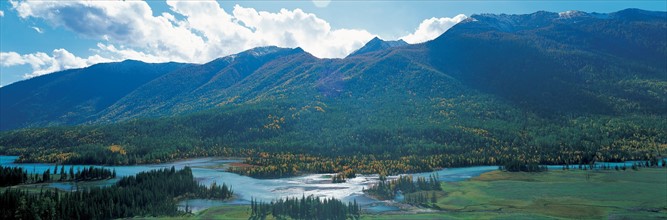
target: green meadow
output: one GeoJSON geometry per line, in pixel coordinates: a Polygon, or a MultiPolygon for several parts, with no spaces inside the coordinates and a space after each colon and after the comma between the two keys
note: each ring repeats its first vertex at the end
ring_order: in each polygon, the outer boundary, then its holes
{"type": "Polygon", "coordinates": [[[661,168],[647,168],[637,171],[616,171],[612,170],[602,171],[552,171],[540,173],[515,173],[496,171],[483,174],[468,181],[442,184],[445,196],[438,199],[437,205],[441,211],[437,213],[425,213],[390,215],[365,215],[364,219],[440,219],[444,218],[459,219],[663,219],[667,218],[667,169],[661,168]]]}

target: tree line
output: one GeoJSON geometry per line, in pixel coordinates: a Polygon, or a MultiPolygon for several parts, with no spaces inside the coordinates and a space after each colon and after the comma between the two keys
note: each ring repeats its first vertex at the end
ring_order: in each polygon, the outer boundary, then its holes
{"type": "Polygon", "coordinates": [[[105,219],[124,218],[140,216],[161,216],[165,215],[174,216],[185,214],[177,209],[176,198],[198,198],[229,199],[232,195],[231,189],[227,185],[206,187],[198,183],[193,177],[191,169],[187,167],[177,171],[173,167],[169,169],[161,169],[138,173],[134,176],[124,177],[116,183],[109,187],[94,187],[71,192],[60,192],[55,189],[45,190],[35,193],[26,190],[6,188],[0,195],[0,219],[105,219]]]}
{"type": "Polygon", "coordinates": [[[0,166],[0,186],[9,186],[30,183],[42,183],[56,181],[91,181],[115,178],[116,176],[116,171],[105,168],[95,167],[91,166],[76,170],[72,167],[69,168],[69,172],[65,172],[65,166],[60,166],[60,172],[58,172],[58,165],[56,165],[52,172],[50,168],[41,173],[41,175],[37,173],[30,175],[22,167],[6,167],[0,166]]]}
{"type": "Polygon", "coordinates": [[[511,172],[541,172],[546,171],[548,170],[547,166],[543,165],[539,165],[538,163],[534,162],[523,161],[517,160],[509,160],[504,163],[500,166],[499,167],[500,170],[511,172]]]}
{"type": "Polygon", "coordinates": [[[346,204],[339,200],[332,198],[321,199],[312,195],[306,197],[305,195],[300,198],[288,198],[275,200],[268,203],[251,199],[251,215],[250,219],[265,219],[269,214],[278,219],[330,219],[334,220],[355,219],[360,219],[360,208],[356,201],[346,204]]]}
{"type": "Polygon", "coordinates": [[[0,166],[0,187],[16,185],[21,184],[28,181],[28,175],[26,171],[22,168],[20,167],[8,167],[0,166]]]}
{"type": "Polygon", "coordinates": [[[364,192],[381,200],[390,200],[395,198],[398,192],[406,195],[412,193],[423,191],[441,191],[442,189],[437,175],[430,175],[428,178],[424,177],[418,177],[415,182],[412,175],[404,175],[400,176],[396,179],[387,181],[386,176],[380,175],[380,181],[376,184],[371,185],[368,189],[364,189],[364,192]]]}

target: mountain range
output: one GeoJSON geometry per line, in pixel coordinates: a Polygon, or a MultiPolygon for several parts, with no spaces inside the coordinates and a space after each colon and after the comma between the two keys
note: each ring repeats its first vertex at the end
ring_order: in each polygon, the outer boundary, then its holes
{"type": "MultiPolygon", "coordinates": [[[[473,144],[519,143],[513,139],[528,128],[549,127],[559,130],[578,126],[576,122],[585,118],[602,121],[613,119],[645,122],[664,117],[667,110],[667,13],[628,9],[607,14],[572,11],[556,13],[542,11],[523,15],[488,14],[472,15],[432,41],[411,45],[401,41],[384,41],[376,37],[344,59],[320,59],[298,48],[260,47],[200,64],[164,63],[152,64],[129,60],[123,62],[98,64],[85,68],[62,71],[22,81],[0,88],[0,130],[7,130],[51,126],[76,125],[97,126],[160,119],[177,122],[207,115],[224,115],[238,121],[226,123],[238,126],[237,136],[258,126],[266,128],[279,128],[283,131],[266,139],[241,142],[270,146],[288,140],[299,146],[384,145],[423,145],[462,144],[454,138],[461,133],[472,133],[484,141],[464,141],[473,144]]],[[[535,132],[531,143],[540,143],[541,138],[563,138],[562,136],[546,137],[549,131],[535,132]]],[[[19,134],[20,130],[7,133],[1,145],[11,145],[8,136],[19,134]]],[[[640,129],[666,129],[650,124],[638,125],[640,129]]],[[[225,133],[209,134],[225,143],[225,133]]],[[[575,145],[586,137],[576,137],[575,145]]],[[[200,132],[192,135],[210,137],[200,132]]]]}
{"type": "Polygon", "coordinates": [[[598,113],[609,114],[631,112],[666,113],[667,95],[664,90],[666,53],[665,13],[628,9],[616,13],[602,14],[572,11],[559,13],[541,12],[525,15],[475,15],[455,26],[437,39],[423,44],[409,45],[403,41],[384,41],[376,37],[344,59],[319,59],[298,48],[292,49],[273,47],[257,48],[202,64],[187,64],[171,63],[149,64],[132,60],[116,63],[104,63],[81,69],[67,70],[15,83],[0,89],[1,101],[0,106],[2,130],[28,127],[121,121],[133,118],[168,116],[208,109],[223,105],[261,102],[267,100],[307,99],[328,102],[335,102],[345,96],[381,95],[377,93],[369,94],[373,87],[389,83],[398,84],[384,90],[422,91],[419,98],[430,98],[454,91],[438,91],[450,86],[464,87],[474,92],[492,95],[513,105],[542,113],[565,112],[598,113]],[[418,71],[418,75],[405,74],[418,71]]]}

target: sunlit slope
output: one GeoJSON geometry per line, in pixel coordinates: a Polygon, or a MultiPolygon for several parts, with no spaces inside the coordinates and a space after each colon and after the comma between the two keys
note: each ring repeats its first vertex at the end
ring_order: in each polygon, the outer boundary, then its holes
{"type": "MultiPolygon", "coordinates": [[[[667,129],[664,114],[667,110],[667,29],[666,13],[630,9],[610,14],[562,13],[538,12],[526,15],[475,15],[452,28],[437,39],[422,44],[385,47],[342,59],[319,59],[298,48],[288,49],[274,47],[258,48],[198,65],[183,66],[144,83],[82,121],[64,122],[53,120],[53,124],[90,124],[86,126],[16,130],[0,134],[0,144],[6,152],[33,151],[38,148],[51,150],[55,154],[88,149],[95,155],[114,143],[126,146],[129,155],[149,161],[174,158],[185,155],[204,155],[215,147],[309,153],[329,155],[368,153],[398,157],[402,155],[446,155],[428,162],[441,165],[494,164],[503,159],[514,158],[535,160],[545,163],[586,163],[593,160],[617,160],[640,159],[663,154],[667,147],[667,129]]],[[[23,95],[2,87],[2,95],[18,99],[23,95]]],[[[26,87],[25,94],[37,91],[26,87]]],[[[25,82],[47,79],[40,77],[25,82]]]]}

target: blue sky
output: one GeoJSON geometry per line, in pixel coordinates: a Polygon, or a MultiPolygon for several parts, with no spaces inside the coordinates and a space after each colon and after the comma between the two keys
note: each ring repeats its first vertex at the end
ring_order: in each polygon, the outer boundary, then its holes
{"type": "Polygon", "coordinates": [[[195,1],[175,2],[153,1],[123,1],[52,2],[0,1],[0,87],[17,81],[65,69],[85,67],[96,63],[135,59],[150,62],[174,61],[200,63],[259,46],[275,45],[283,47],[300,47],[316,56],[324,58],[341,58],[358,48],[375,36],[389,40],[403,39],[411,43],[420,43],[436,37],[458,22],[473,14],[488,13],[524,14],[542,10],[556,12],[571,10],[606,13],[631,8],[659,11],[667,11],[667,1],[653,1],[338,1],[322,2],[300,1],[195,1]]]}

